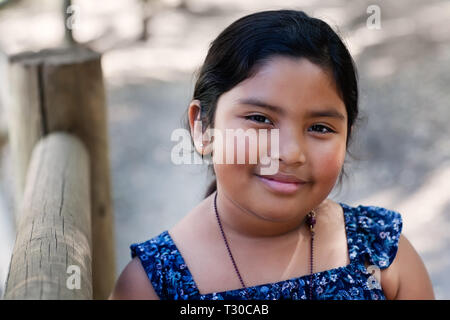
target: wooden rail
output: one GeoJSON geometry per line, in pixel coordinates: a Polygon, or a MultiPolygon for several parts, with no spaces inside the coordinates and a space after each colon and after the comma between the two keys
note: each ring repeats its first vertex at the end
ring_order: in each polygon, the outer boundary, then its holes
{"type": "MultiPolygon", "coordinates": [[[[87,48],[74,46],[69,48],[48,49],[37,52],[27,52],[7,57],[8,84],[10,93],[5,106],[8,128],[8,140],[10,147],[15,180],[16,227],[22,226],[21,214],[25,211],[20,209],[24,202],[27,174],[33,149],[40,140],[55,132],[67,132],[81,140],[89,155],[89,174],[90,195],[87,200],[90,201],[91,215],[92,261],[92,286],[94,299],[106,299],[112,291],[115,281],[114,228],[110,184],[110,173],[106,101],[101,64],[101,55],[87,48]]],[[[45,184],[39,184],[39,188],[45,188],[45,184]]],[[[42,190],[34,190],[39,194],[42,190]]]]}
{"type": "Polygon", "coordinates": [[[65,133],[52,133],[41,140],[34,149],[28,171],[15,244],[5,291],[4,299],[92,299],[92,266],[90,186],[89,156],[86,148],[78,138],[65,133]]]}

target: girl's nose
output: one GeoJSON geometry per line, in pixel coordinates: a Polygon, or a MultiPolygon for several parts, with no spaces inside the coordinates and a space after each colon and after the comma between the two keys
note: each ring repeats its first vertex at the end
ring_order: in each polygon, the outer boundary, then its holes
{"type": "Polygon", "coordinates": [[[302,139],[297,136],[292,130],[281,135],[281,129],[280,131],[279,154],[279,161],[282,162],[286,165],[300,165],[306,162],[306,148],[305,144],[302,139]]]}

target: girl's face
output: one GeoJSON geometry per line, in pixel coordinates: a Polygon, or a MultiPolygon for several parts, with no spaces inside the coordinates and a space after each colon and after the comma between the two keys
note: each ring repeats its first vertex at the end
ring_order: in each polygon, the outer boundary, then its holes
{"type": "MultiPolygon", "coordinates": [[[[215,129],[221,131],[225,138],[225,129],[269,129],[279,129],[279,154],[278,173],[293,175],[306,182],[295,191],[287,194],[275,191],[268,187],[257,175],[262,167],[258,157],[257,164],[250,164],[248,156],[248,142],[243,150],[238,144],[235,150],[246,154],[246,164],[237,164],[236,159],[233,164],[214,164],[217,181],[218,193],[224,208],[247,211],[263,221],[286,226],[304,218],[309,211],[318,207],[333,189],[341,170],[346,152],[347,124],[347,115],[345,105],[338,94],[331,76],[320,67],[305,59],[299,59],[277,56],[272,59],[253,77],[245,80],[231,90],[221,95],[218,101],[215,117],[215,129]],[[273,110],[241,101],[250,99],[257,100],[271,106],[276,106],[279,110],[273,110]],[[339,116],[316,115],[320,111],[329,111],[339,116]]],[[[227,152],[225,144],[223,148],[224,159],[227,152]]],[[[213,149],[215,153],[217,146],[214,144],[213,149]]],[[[267,155],[271,155],[270,146],[267,155]]]]}

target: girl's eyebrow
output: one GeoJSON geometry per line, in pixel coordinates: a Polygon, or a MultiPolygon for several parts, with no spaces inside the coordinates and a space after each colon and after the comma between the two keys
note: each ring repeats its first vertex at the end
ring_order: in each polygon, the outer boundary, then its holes
{"type": "MultiPolygon", "coordinates": [[[[256,98],[245,98],[240,100],[239,98],[238,103],[242,104],[246,104],[267,109],[280,114],[281,115],[285,115],[285,110],[278,106],[271,105],[267,103],[256,98]]],[[[310,110],[306,112],[306,117],[309,118],[327,117],[334,118],[344,121],[345,120],[345,116],[334,108],[330,109],[318,110],[310,110]]]]}
{"type": "Polygon", "coordinates": [[[239,98],[238,103],[243,104],[253,105],[254,106],[259,107],[270,110],[276,113],[283,115],[285,114],[285,110],[282,108],[277,106],[271,105],[267,103],[256,98],[243,98],[245,99],[240,99],[239,98]]]}

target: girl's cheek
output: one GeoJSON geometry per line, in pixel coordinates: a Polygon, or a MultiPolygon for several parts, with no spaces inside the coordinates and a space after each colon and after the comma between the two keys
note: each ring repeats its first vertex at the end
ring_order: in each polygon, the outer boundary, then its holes
{"type": "Polygon", "coordinates": [[[315,174],[319,177],[335,179],[339,174],[343,164],[345,156],[345,149],[343,150],[341,146],[337,146],[324,149],[320,152],[314,153],[312,160],[311,167],[315,169],[315,174]]]}

